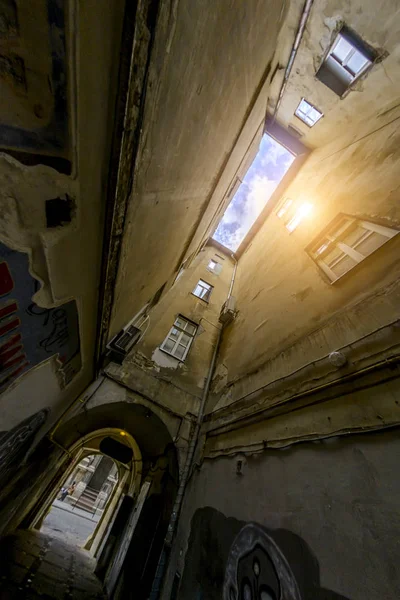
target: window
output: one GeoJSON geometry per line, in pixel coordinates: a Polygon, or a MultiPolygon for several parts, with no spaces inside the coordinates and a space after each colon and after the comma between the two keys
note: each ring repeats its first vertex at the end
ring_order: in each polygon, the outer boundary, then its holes
{"type": "Polygon", "coordinates": [[[298,227],[301,223],[311,212],[313,208],[311,204],[306,202],[300,205],[293,216],[290,220],[286,225],[287,230],[291,233],[298,227]]]}
{"type": "Polygon", "coordinates": [[[184,362],[197,330],[197,326],[180,315],[175,321],[173,326],[161,346],[161,350],[184,362]]]}
{"type": "Polygon", "coordinates": [[[344,26],[337,36],[322,65],[316,75],[319,80],[340,96],[342,96],[352,83],[370,67],[376,58],[376,52],[365,44],[360,38],[345,27],[344,26]]]}
{"type": "Polygon", "coordinates": [[[359,220],[342,214],[328,229],[326,233],[310,246],[309,251],[312,257],[326,274],[332,282],[338,279],[393,237],[399,233],[399,231],[367,221],[359,220]]]}
{"type": "Polygon", "coordinates": [[[293,200],[291,199],[287,199],[282,203],[277,212],[277,216],[280,218],[283,218],[284,216],[288,211],[292,205],[293,204],[293,200]]]}
{"type": "Polygon", "coordinates": [[[279,218],[283,219],[286,229],[291,233],[300,225],[303,220],[309,216],[313,209],[313,205],[308,202],[304,202],[300,204],[294,205],[292,199],[285,199],[279,206],[276,214],[279,218]]]}
{"type": "Polygon", "coordinates": [[[208,264],[207,269],[211,272],[217,275],[219,275],[222,269],[222,264],[219,263],[212,259],[211,259],[208,264]]]}
{"type": "Polygon", "coordinates": [[[303,98],[300,102],[294,114],[307,125],[311,127],[317,123],[323,116],[323,113],[316,108],[303,98]]]}
{"type": "Polygon", "coordinates": [[[194,295],[203,300],[207,302],[208,302],[212,292],[213,286],[200,279],[193,292],[194,295]]]}

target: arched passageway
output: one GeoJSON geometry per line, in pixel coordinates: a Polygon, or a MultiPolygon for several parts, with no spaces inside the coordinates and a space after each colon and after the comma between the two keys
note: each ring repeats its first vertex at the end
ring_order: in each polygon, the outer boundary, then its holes
{"type": "Polygon", "coordinates": [[[83,546],[93,534],[99,521],[106,513],[115,488],[119,480],[119,465],[110,457],[100,453],[85,455],[63,483],[43,520],[40,530],[44,533],[60,538],[79,547],[83,546]]]}
{"type": "MultiPolygon", "coordinates": [[[[88,582],[93,589],[85,598],[97,597],[102,584],[107,598],[134,598],[138,600],[146,598],[149,592],[160,555],[178,484],[178,466],[175,447],[166,426],[151,410],[141,405],[122,403],[101,405],[79,414],[61,425],[57,432],[57,448],[65,448],[63,454],[57,449],[48,465],[48,471],[41,479],[40,489],[35,492],[36,501],[21,523],[25,530],[2,540],[8,544],[8,556],[18,555],[18,546],[38,549],[32,563],[41,565],[43,552],[46,556],[45,562],[50,564],[62,545],[68,545],[68,554],[78,561],[73,571],[77,573],[79,563],[88,575],[88,582]],[[93,530],[74,549],[68,536],[52,531],[49,523],[55,504],[71,513],[85,509],[95,515],[93,530]],[[95,571],[100,588],[95,588],[92,577],[95,571]],[[66,488],[67,493],[62,501],[61,488],[66,488]]],[[[18,585],[15,566],[12,561],[3,565],[10,585],[18,585]]],[[[69,587],[73,589],[70,570],[64,565],[57,573],[59,584],[70,580],[69,587]]],[[[32,586],[41,576],[24,567],[24,582],[30,577],[32,586]]],[[[55,593],[48,598],[61,597],[55,593]]]]}

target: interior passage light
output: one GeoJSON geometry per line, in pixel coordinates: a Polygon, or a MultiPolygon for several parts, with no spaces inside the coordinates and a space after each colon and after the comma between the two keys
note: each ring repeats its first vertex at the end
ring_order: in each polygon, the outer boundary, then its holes
{"type": "Polygon", "coordinates": [[[126,436],[127,435],[125,431],[120,431],[120,435],[122,436],[126,436]]]}

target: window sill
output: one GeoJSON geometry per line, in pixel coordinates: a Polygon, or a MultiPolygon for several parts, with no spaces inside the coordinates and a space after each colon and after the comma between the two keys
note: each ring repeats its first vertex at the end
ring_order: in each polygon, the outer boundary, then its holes
{"type": "Polygon", "coordinates": [[[177,361],[183,363],[184,363],[187,356],[184,358],[179,358],[173,354],[164,349],[160,347],[159,346],[159,350],[165,354],[173,358],[177,361]]]}
{"type": "Polygon", "coordinates": [[[191,296],[192,294],[195,298],[196,296],[196,299],[200,300],[205,303],[208,304],[209,304],[209,301],[202,298],[201,298],[192,292],[191,291],[191,296]]]}

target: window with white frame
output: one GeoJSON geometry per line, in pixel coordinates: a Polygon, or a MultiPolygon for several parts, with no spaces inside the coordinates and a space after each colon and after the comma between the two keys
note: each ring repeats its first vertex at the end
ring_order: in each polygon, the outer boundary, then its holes
{"type": "Polygon", "coordinates": [[[207,302],[208,302],[212,292],[213,286],[200,279],[195,288],[193,292],[194,295],[199,298],[207,302]]]}
{"type": "Polygon", "coordinates": [[[286,199],[279,205],[276,213],[279,218],[282,219],[287,230],[291,233],[312,213],[313,207],[309,202],[294,203],[292,199],[286,199]]]}
{"type": "Polygon", "coordinates": [[[351,84],[371,66],[376,58],[376,52],[365,44],[357,35],[350,31],[347,27],[343,27],[337,36],[324,61],[316,75],[316,77],[341,97],[351,84]]]}
{"type": "Polygon", "coordinates": [[[333,283],[388,241],[400,232],[397,230],[368,221],[356,219],[346,215],[341,215],[328,229],[326,233],[309,247],[309,253],[333,283]]]}
{"type": "Polygon", "coordinates": [[[323,113],[314,106],[308,102],[305,98],[302,98],[295,112],[295,116],[296,116],[301,120],[308,126],[311,127],[317,123],[323,116],[323,113]]]}
{"type": "Polygon", "coordinates": [[[283,218],[286,215],[293,204],[293,200],[291,199],[285,199],[279,206],[276,214],[279,218],[283,218]]]}
{"type": "Polygon", "coordinates": [[[212,259],[210,259],[210,260],[207,267],[208,270],[216,275],[219,275],[222,269],[222,264],[212,259]]]}
{"type": "Polygon", "coordinates": [[[197,329],[197,325],[190,321],[179,315],[175,321],[173,326],[166,337],[160,348],[167,353],[182,361],[184,361],[186,357],[195,336],[197,329]]]}
{"type": "Polygon", "coordinates": [[[291,233],[309,216],[313,209],[313,205],[307,202],[298,205],[291,219],[287,221],[285,225],[287,230],[291,233]]]}

